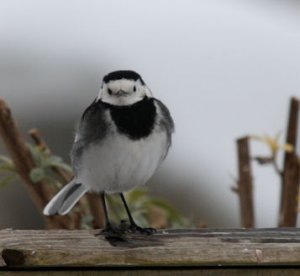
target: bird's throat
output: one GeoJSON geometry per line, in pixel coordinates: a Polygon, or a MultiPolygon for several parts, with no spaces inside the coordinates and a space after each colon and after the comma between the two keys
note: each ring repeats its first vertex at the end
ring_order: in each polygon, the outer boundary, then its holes
{"type": "Polygon", "coordinates": [[[133,140],[136,140],[147,137],[151,132],[154,127],[156,114],[156,109],[153,98],[144,98],[143,100],[131,105],[127,106],[116,106],[108,104],[104,104],[107,109],[109,109],[112,119],[116,126],[118,131],[133,140]]]}

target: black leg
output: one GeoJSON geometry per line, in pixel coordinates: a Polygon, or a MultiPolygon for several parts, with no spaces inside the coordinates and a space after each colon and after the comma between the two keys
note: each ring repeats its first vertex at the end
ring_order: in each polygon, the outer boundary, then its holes
{"type": "Polygon", "coordinates": [[[105,238],[109,241],[112,242],[123,241],[125,240],[123,236],[125,234],[120,229],[113,227],[109,219],[109,217],[106,203],[105,196],[105,192],[102,192],[100,195],[103,206],[104,213],[106,222],[105,223],[105,228],[98,234],[104,234],[105,238]]]}
{"type": "Polygon", "coordinates": [[[107,207],[105,198],[105,194],[103,191],[100,195],[103,207],[105,218],[105,229],[111,229],[111,224],[109,219],[107,207]]]}
{"type": "Polygon", "coordinates": [[[130,212],[129,208],[127,204],[124,196],[123,193],[120,193],[120,196],[125,207],[129,220],[131,225],[135,225],[136,227],[136,224],[130,212]]]}
{"type": "Polygon", "coordinates": [[[121,198],[127,213],[129,220],[130,224],[129,229],[134,232],[138,232],[147,234],[149,235],[157,231],[153,228],[143,228],[137,225],[134,220],[130,212],[129,208],[127,204],[124,196],[123,193],[120,193],[120,196],[121,198]]]}

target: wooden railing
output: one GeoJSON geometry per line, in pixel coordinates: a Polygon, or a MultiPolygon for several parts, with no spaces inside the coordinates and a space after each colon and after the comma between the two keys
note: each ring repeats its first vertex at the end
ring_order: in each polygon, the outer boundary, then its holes
{"type": "Polygon", "coordinates": [[[117,241],[112,244],[106,240],[103,235],[95,235],[98,231],[76,230],[14,230],[8,229],[0,230],[0,265],[1,269],[0,274],[18,270],[18,274],[31,275],[28,270],[64,270],[65,272],[86,271],[87,275],[92,275],[91,271],[96,270],[104,275],[155,275],[155,272],[165,275],[175,274],[180,271],[181,275],[199,275],[200,272],[217,270],[223,275],[231,275],[237,271],[260,271],[261,275],[300,275],[297,265],[300,269],[300,230],[295,228],[284,228],[280,229],[221,229],[181,230],[164,230],[150,236],[138,234],[128,234],[125,241],[117,241]]]}

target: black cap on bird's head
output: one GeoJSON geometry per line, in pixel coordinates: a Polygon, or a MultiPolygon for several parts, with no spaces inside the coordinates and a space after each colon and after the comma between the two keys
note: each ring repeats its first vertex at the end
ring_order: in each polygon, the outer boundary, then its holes
{"type": "Polygon", "coordinates": [[[138,79],[143,84],[145,84],[143,80],[139,74],[134,71],[128,70],[121,70],[117,71],[114,71],[108,74],[103,78],[103,82],[107,83],[110,81],[124,79],[137,81],[138,79]]]}

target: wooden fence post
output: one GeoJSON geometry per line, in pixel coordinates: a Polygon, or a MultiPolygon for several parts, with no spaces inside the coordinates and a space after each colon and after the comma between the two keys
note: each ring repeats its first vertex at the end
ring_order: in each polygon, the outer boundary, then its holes
{"type": "Polygon", "coordinates": [[[238,160],[239,177],[238,182],[238,187],[237,191],[239,196],[240,202],[241,226],[247,228],[252,228],[255,226],[254,219],[253,193],[252,175],[251,168],[251,160],[249,146],[249,137],[244,137],[237,140],[238,160]]]}
{"type": "Polygon", "coordinates": [[[297,215],[299,187],[299,178],[300,174],[299,165],[299,160],[296,152],[297,140],[299,108],[299,100],[293,97],[290,102],[290,107],[286,140],[286,144],[289,144],[293,146],[294,150],[293,152],[285,152],[284,161],[284,165],[281,190],[281,199],[279,221],[279,227],[296,227],[297,219],[297,215]]]}

